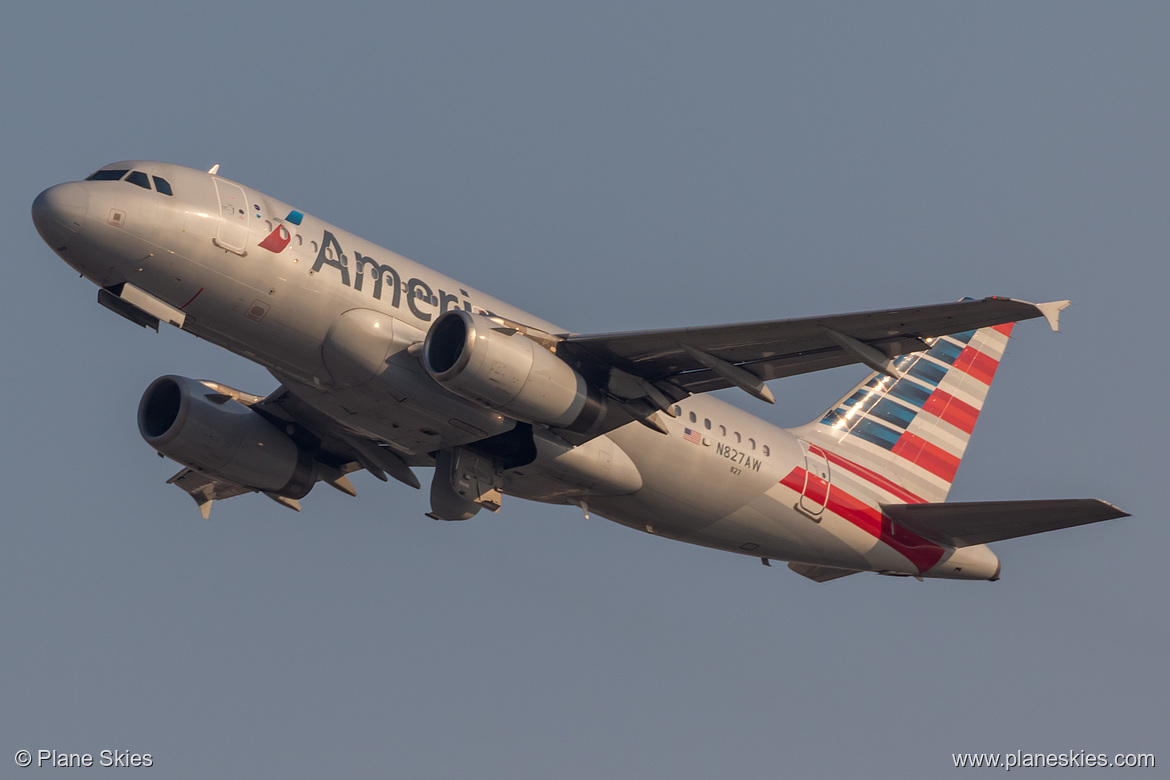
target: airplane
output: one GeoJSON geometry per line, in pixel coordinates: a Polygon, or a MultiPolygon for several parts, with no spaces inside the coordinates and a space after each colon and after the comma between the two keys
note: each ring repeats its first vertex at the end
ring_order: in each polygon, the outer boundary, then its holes
{"type": "Polygon", "coordinates": [[[1015,322],[1043,317],[1054,331],[1068,300],[1037,304],[1001,297],[819,317],[636,332],[578,334],[535,316],[217,173],[163,162],[125,161],[104,166],[85,179],[52,186],[35,197],[31,216],[41,237],[59,257],[98,287],[98,303],[136,324],[156,330],[165,322],[262,365],[280,384],[265,397],[214,382],[167,374],[150,384],[138,405],[138,428],[148,444],[183,467],[169,481],[191,495],[206,519],[214,501],[258,492],[294,510],[319,481],[356,496],[349,474],[360,471],[420,488],[416,468],[433,467],[428,517],[446,521],[467,521],[483,509],[499,511],[505,495],[578,508],[645,533],[773,562],[820,583],[860,572],[925,579],[998,580],[1002,565],[987,543],[1127,516],[1104,500],[1082,499],[949,503],[945,501],[1015,322]],[[815,419],[798,428],[782,429],[708,394],[733,387],[772,404],[771,380],[851,364],[864,364],[873,372],[815,419]]]}

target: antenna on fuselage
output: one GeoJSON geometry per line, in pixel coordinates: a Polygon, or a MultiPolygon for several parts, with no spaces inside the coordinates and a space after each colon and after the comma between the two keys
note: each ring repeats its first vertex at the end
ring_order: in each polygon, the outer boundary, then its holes
{"type": "Polygon", "coordinates": [[[216,175],[220,167],[220,164],[215,164],[209,169],[208,173],[212,175],[216,175]]]}

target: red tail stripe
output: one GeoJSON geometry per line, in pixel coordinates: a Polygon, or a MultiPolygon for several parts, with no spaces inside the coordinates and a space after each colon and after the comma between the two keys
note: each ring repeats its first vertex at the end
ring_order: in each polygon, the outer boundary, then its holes
{"type": "Polygon", "coordinates": [[[979,414],[979,410],[941,390],[936,389],[923,405],[923,411],[928,413],[970,434],[975,424],[979,414]]]}
{"type": "Polygon", "coordinates": [[[994,330],[1008,337],[1011,335],[1015,323],[1003,323],[992,327],[994,330]]]}
{"type": "Polygon", "coordinates": [[[910,461],[948,482],[952,481],[959,465],[960,459],[935,445],[909,432],[904,432],[892,449],[893,453],[910,461]]]}
{"type": "MultiPolygon", "coordinates": [[[[896,525],[877,508],[868,504],[833,484],[825,509],[841,517],[903,555],[922,573],[936,565],[945,552],[944,548],[918,536],[896,525]]],[[[802,491],[807,475],[804,469],[796,467],[780,483],[798,493],[802,491]]]]}
{"type": "Polygon", "coordinates": [[[821,448],[830,463],[845,469],[876,487],[893,495],[905,503],[925,503],[924,499],[914,494],[882,475],[828,450],[821,448]]]}
{"type": "Polygon", "coordinates": [[[785,486],[798,493],[802,493],[805,482],[807,471],[799,467],[795,467],[790,473],[779,481],[781,485],[785,486]]]}
{"type": "Polygon", "coordinates": [[[991,384],[998,366],[998,361],[967,345],[963,350],[953,364],[954,368],[963,372],[987,385],[991,384]]]}

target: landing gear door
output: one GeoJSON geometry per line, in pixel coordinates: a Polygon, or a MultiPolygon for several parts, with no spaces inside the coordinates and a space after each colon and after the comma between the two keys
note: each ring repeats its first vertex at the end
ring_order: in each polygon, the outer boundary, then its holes
{"type": "Polygon", "coordinates": [[[245,256],[249,228],[247,202],[243,189],[238,185],[215,177],[214,180],[220,205],[218,228],[214,243],[224,249],[245,256]]]}
{"type": "Polygon", "coordinates": [[[826,507],[831,489],[831,474],[826,454],[822,449],[806,442],[800,442],[805,452],[806,468],[805,479],[801,497],[797,508],[815,519],[819,519],[826,507]]]}

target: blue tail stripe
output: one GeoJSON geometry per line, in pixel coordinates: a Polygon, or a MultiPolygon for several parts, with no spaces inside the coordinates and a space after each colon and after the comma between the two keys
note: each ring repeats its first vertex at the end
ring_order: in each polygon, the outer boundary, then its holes
{"type": "Polygon", "coordinates": [[[915,363],[906,373],[934,387],[940,383],[946,374],[947,369],[934,364],[927,360],[919,359],[915,363]]]}
{"type": "Polygon", "coordinates": [[[929,354],[933,357],[948,364],[952,364],[962,351],[963,347],[957,344],[944,340],[940,339],[929,349],[929,354]]]}
{"type": "Polygon", "coordinates": [[[839,410],[833,410],[826,413],[824,417],[820,421],[823,425],[831,426],[835,425],[838,421],[843,419],[843,416],[839,410]]]}
{"type": "Polygon", "coordinates": [[[895,397],[920,409],[925,404],[931,393],[913,382],[898,381],[893,384],[888,392],[895,397]]]}
{"type": "Polygon", "coordinates": [[[849,407],[851,408],[857,406],[868,393],[868,389],[863,388],[857,391],[842,403],[842,406],[849,407]]]}
{"type": "Polygon", "coordinates": [[[916,416],[917,410],[909,408],[889,399],[883,399],[868,412],[872,416],[877,417],[889,423],[905,429],[916,416]]]}
{"type": "Polygon", "coordinates": [[[867,418],[863,418],[850,430],[851,434],[891,451],[900,437],[901,433],[867,418]]]}
{"type": "Polygon", "coordinates": [[[947,337],[964,344],[969,343],[977,331],[975,329],[955,334],[948,334],[947,337]]]}

